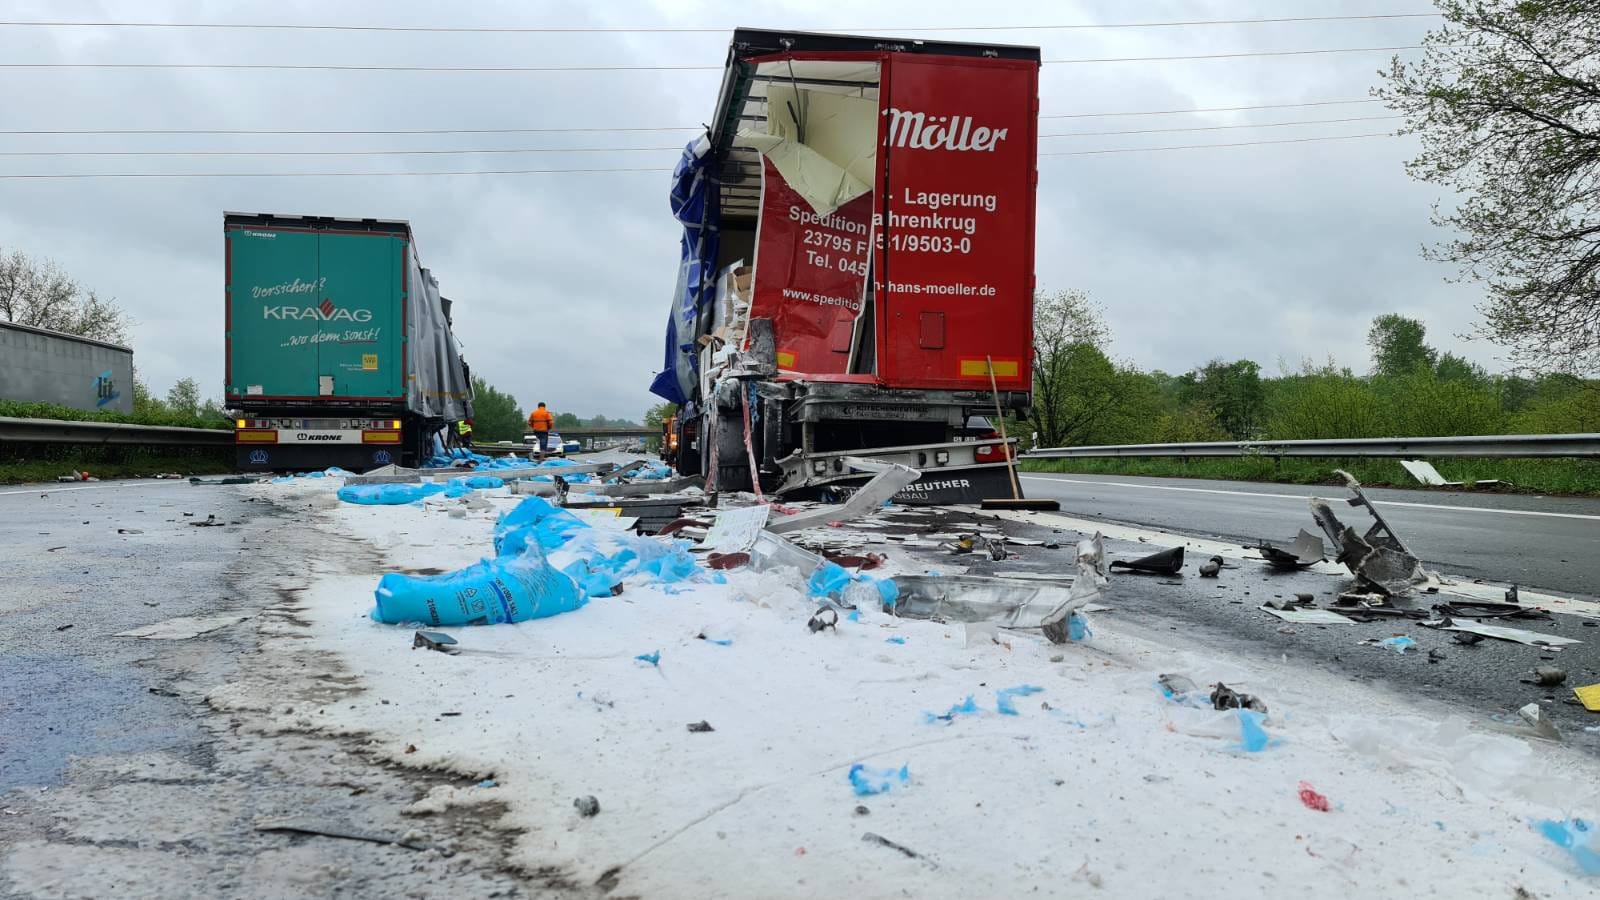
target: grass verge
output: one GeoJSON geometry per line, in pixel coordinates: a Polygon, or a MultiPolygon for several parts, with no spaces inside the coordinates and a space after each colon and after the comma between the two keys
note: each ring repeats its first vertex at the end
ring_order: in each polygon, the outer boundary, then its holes
{"type": "Polygon", "coordinates": [[[0,456],[0,484],[54,482],[60,475],[69,475],[74,471],[86,471],[101,479],[138,477],[174,472],[186,475],[209,475],[233,472],[233,447],[175,450],[171,448],[151,449],[135,447],[89,447],[32,444],[7,448],[0,456]]]}
{"type": "MultiPolygon", "coordinates": [[[[1245,457],[1197,459],[1135,458],[1024,460],[1021,467],[1024,471],[1063,473],[1177,477],[1304,484],[1340,485],[1343,481],[1333,472],[1339,468],[1349,472],[1365,485],[1421,488],[1396,460],[1361,458],[1282,458],[1245,457]]],[[[1436,459],[1431,461],[1445,479],[1466,482],[1493,479],[1511,482],[1514,487],[1498,489],[1529,493],[1600,496],[1600,461],[1583,459],[1436,459]]]]}

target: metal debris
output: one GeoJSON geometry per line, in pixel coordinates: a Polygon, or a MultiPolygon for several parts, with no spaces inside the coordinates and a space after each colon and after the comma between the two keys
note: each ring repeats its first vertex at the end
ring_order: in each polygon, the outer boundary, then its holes
{"type": "Polygon", "coordinates": [[[875,514],[900,491],[922,476],[919,470],[903,465],[853,457],[844,457],[843,462],[852,469],[878,472],[867,483],[854,492],[844,504],[822,508],[779,518],[768,523],[766,530],[779,534],[861,518],[875,514]]]}
{"type": "Polygon", "coordinates": [[[414,633],[412,650],[420,647],[430,650],[447,653],[452,653],[456,652],[458,642],[451,636],[442,632],[427,630],[419,630],[414,633]]]}
{"type": "Polygon", "coordinates": [[[1222,558],[1219,556],[1213,556],[1199,567],[1198,572],[1201,577],[1212,578],[1217,578],[1222,567],[1222,558]]]}
{"type": "Polygon", "coordinates": [[[691,733],[707,733],[715,731],[714,727],[710,725],[708,721],[703,720],[698,722],[687,724],[687,730],[691,733]]]}
{"type": "Polygon", "coordinates": [[[1543,739],[1554,741],[1562,741],[1562,736],[1554,723],[1549,720],[1540,706],[1536,703],[1529,703],[1518,710],[1518,716],[1533,729],[1534,736],[1543,739]]]}
{"type": "Polygon", "coordinates": [[[598,799],[592,795],[589,795],[577,798],[572,802],[581,817],[592,817],[596,815],[600,812],[600,805],[598,799]]]}
{"type": "Polygon", "coordinates": [[[1269,711],[1264,701],[1253,695],[1237,692],[1219,681],[1214,687],[1210,697],[1214,709],[1221,710],[1241,708],[1255,711],[1265,714],[1269,711]]]}
{"type": "Polygon", "coordinates": [[[1301,529],[1294,540],[1287,544],[1280,544],[1261,539],[1255,547],[1269,564],[1277,568],[1292,569],[1304,568],[1326,559],[1326,550],[1323,540],[1305,530],[1301,529]]]}
{"type": "Polygon", "coordinates": [[[938,868],[937,864],[907,847],[871,832],[863,833],[863,841],[885,847],[894,850],[911,859],[915,859],[926,863],[933,868],[938,868]]]}
{"type": "Polygon", "coordinates": [[[1181,545],[1133,560],[1115,560],[1110,563],[1110,570],[1123,570],[1138,573],[1172,576],[1180,574],[1183,566],[1185,548],[1181,545]]]}
{"type": "Polygon", "coordinates": [[[1409,550],[1364,494],[1358,481],[1342,470],[1335,471],[1346,480],[1347,486],[1356,496],[1347,499],[1348,505],[1365,507],[1374,522],[1364,535],[1357,535],[1354,529],[1340,522],[1328,502],[1319,498],[1310,498],[1312,516],[1339,551],[1336,560],[1346,566],[1357,578],[1360,584],[1390,595],[1404,594],[1429,578],[1418,557],[1409,550]]]}
{"type": "Polygon", "coordinates": [[[1097,532],[1094,538],[1080,542],[1077,562],[1078,574],[1065,589],[1059,583],[1024,581],[973,575],[939,576],[897,576],[893,579],[899,591],[893,611],[896,616],[962,622],[993,622],[1003,627],[1032,628],[1064,623],[1071,613],[1100,598],[1108,579],[1105,565],[1103,539],[1097,532]]]}

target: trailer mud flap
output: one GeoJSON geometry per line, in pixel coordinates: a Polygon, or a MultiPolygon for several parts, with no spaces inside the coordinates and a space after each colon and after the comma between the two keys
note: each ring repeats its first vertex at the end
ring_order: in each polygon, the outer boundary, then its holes
{"type": "MultiPolygon", "coordinates": [[[[937,505],[977,503],[986,498],[1011,496],[1011,486],[1004,466],[980,466],[947,472],[927,473],[895,494],[892,502],[904,505],[937,505]]],[[[873,473],[864,473],[859,476],[783,493],[786,499],[814,499],[829,502],[843,502],[870,479],[873,473]]]]}

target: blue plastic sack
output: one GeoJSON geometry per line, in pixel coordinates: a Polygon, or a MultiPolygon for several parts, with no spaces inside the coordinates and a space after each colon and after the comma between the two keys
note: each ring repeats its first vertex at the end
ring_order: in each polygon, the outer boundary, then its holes
{"type": "Polygon", "coordinates": [[[556,549],[567,543],[575,533],[591,527],[570,513],[557,507],[541,497],[534,496],[528,498],[500,518],[494,529],[493,543],[497,556],[517,555],[530,545],[546,550],[556,549]]]}
{"type": "Polygon", "coordinates": [[[1573,818],[1566,821],[1542,820],[1532,824],[1542,835],[1567,851],[1585,874],[1592,875],[1600,874],[1600,842],[1597,842],[1592,824],[1583,819],[1573,818]]]}
{"type": "Polygon", "coordinates": [[[1003,689],[996,692],[996,698],[997,710],[1000,714],[1014,716],[1019,715],[1013,701],[1014,697],[1027,696],[1042,692],[1043,688],[1028,684],[1024,684],[1015,687],[1003,689]]]}
{"type": "Polygon", "coordinates": [[[1068,636],[1070,641],[1077,642],[1085,641],[1092,637],[1092,632],[1085,617],[1076,612],[1071,612],[1068,618],[1068,636]]]}
{"type": "Polygon", "coordinates": [[[504,487],[505,481],[501,478],[488,475],[474,475],[454,478],[450,479],[450,484],[461,484],[471,489],[487,489],[504,487]]]}
{"type": "Polygon", "coordinates": [[[575,610],[587,603],[587,598],[570,578],[550,566],[541,553],[529,552],[517,556],[485,560],[459,571],[433,576],[413,576],[396,573],[384,574],[377,587],[371,618],[386,623],[424,622],[433,625],[468,625],[497,624],[543,618],[575,610]]]}
{"type": "Polygon", "coordinates": [[[848,777],[856,796],[869,796],[887,792],[897,786],[903,786],[909,783],[909,769],[907,764],[897,769],[876,769],[858,763],[849,768],[848,777]]]}
{"type": "Polygon", "coordinates": [[[1416,645],[1415,640],[1408,636],[1397,636],[1385,639],[1380,642],[1381,645],[1393,649],[1397,652],[1403,654],[1409,650],[1415,649],[1416,645]]]}
{"type": "Polygon", "coordinates": [[[415,502],[429,496],[445,491],[446,486],[435,484],[396,484],[383,484],[353,485],[340,488],[336,495],[341,501],[363,505],[398,505],[415,502]]]}

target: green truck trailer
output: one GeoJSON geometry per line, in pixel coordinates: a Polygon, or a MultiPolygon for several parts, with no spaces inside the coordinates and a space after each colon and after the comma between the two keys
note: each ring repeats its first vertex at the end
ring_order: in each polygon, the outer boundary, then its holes
{"type": "Polygon", "coordinates": [[[359,471],[390,462],[413,467],[459,438],[458,423],[471,420],[471,378],[451,331],[451,302],[441,296],[435,276],[420,264],[410,225],[403,221],[230,213],[223,216],[226,260],[226,399],[236,419],[237,465],[244,471],[318,469],[336,465],[359,471]]]}

